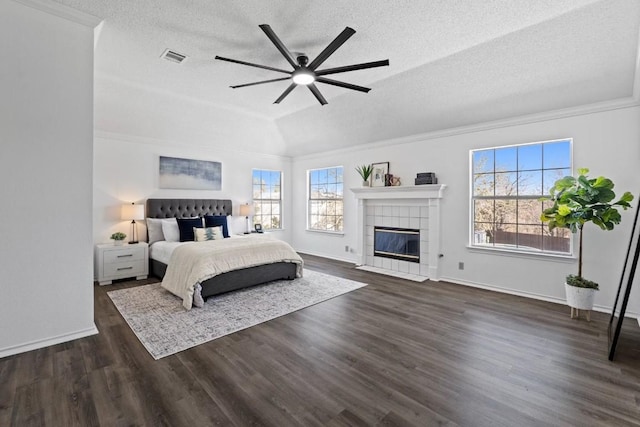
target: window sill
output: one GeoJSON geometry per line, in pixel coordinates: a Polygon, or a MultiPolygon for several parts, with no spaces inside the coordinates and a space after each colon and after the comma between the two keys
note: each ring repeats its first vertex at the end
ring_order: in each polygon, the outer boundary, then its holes
{"type": "Polygon", "coordinates": [[[311,229],[307,228],[306,231],[308,232],[324,234],[338,236],[344,236],[344,232],[338,232],[334,231],[322,230],[311,229]]]}
{"type": "Polygon", "coordinates": [[[498,255],[503,256],[508,256],[512,257],[542,259],[552,261],[568,263],[572,263],[576,261],[577,257],[571,254],[547,253],[530,252],[519,250],[515,250],[504,248],[487,247],[466,245],[467,249],[472,252],[498,255]]]}

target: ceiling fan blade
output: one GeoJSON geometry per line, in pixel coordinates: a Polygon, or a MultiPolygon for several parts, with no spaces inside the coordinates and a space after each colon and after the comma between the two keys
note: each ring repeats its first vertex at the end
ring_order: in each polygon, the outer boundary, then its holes
{"type": "Polygon", "coordinates": [[[297,86],[296,83],[292,83],[280,96],[275,102],[274,100],[274,104],[279,104],[293,89],[297,86]]]}
{"type": "Polygon", "coordinates": [[[322,77],[317,77],[316,80],[318,82],[345,88],[363,92],[367,93],[372,89],[360,86],[329,79],[322,77]]]}
{"type": "Polygon", "coordinates": [[[277,36],[270,26],[266,24],[259,25],[259,26],[276,47],[285,58],[291,65],[295,69],[299,67],[295,59],[291,53],[277,36]]]}
{"type": "Polygon", "coordinates": [[[385,66],[389,66],[389,60],[383,60],[377,61],[351,65],[321,70],[314,71],[317,76],[321,76],[325,75],[345,72],[358,70],[371,68],[385,66]]]}
{"type": "Polygon", "coordinates": [[[218,56],[216,56],[215,59],[238,64],[250,66],[263,69],[289,74],[291,74],[291,71],[284,70],[272,67],[247,62],[218,56]]]}
{"type": "Polygon", "coordinates": [[[250,86],[257,85],[274,82],[287,80],[291,78],[289,77],[285,77],[283,78],[279,78],[256,82],[244,84],[231,86],[230,87],[235,89],[236,88],[240,88],[250,86]]]}
{"type": "Polygon", "coordinates": [[[349,27],[347,27],[315,58],[308,66],[308,68],[313,71],[318,67],[332,54],[353,35],[356,31],[349,27]]]}
{"type": "Polygon", "coordinates": [[[321,105],[326,105],[327,103],[326,99],[323,96],[320,92],[315,84],[312,83],[308,85],[309,90],[312,92],[321,105]]]}

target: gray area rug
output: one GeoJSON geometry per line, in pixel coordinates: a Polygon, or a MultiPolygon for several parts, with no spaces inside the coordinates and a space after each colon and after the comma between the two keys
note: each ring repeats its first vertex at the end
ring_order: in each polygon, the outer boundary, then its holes
{"type": "Polygon", "coordinates": [[[304,277],[292,281],[282,280],[214,297],[210,297],[203,308],[197,308],[187,311],[182,307],[182,300],[162,288],[159,283],[108,292],[110,298],[143,345],[156,360],[226,335],[290,313],[366,286],[366,283],[357,282],[304,269],[304,277]]]}

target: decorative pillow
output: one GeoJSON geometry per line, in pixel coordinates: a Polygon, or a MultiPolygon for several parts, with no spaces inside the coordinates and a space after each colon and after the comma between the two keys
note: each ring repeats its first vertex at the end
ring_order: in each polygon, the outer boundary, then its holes
{"type": "Polygon", "coordinates": [[[191,241],[195,241],[194,232],[194,228],[203,228],[203,222],[201,218],[178,218],[177,222],[179,229],[179,242],[191,241]]]}
{"type": "Polygon", "coordinates": [[[180,242],[180,233],[178,225],[176,218],[168,218],[162,220],[162,230],[165,240],[169,242],[180,242]]]}
{"type": "Polygon", "coordinates": [[[148,244],[150,245],[158,241],[164,241],[165,239],[162,229],[162,219],[150,218],[146,218],[146,223],[148,235],[148,244]]]}
{"type": "Polygon", "coordinates": [[[227,217],[222,215],[204,215],[205,223],[205,227],[211,227],[222,226],[224,238],[228,238],[229,234],[227,222],[227,217]]]}
{"type": "Polygon", "coordinates": [[[195,241],[198,242],[212,240],[219,240],[224,239],[222,227],[218,226],[216,227],[198,228],[194,228],[193,230],[195,237],[195,241]]]}
{"type": "Polygon", "coordinates": [[[201,283],[196,283],[193,296],[193,306],[201,308],[204,307],[205,302],[204,301],[201,294],[202,288],[200,284],[201,283]]]}

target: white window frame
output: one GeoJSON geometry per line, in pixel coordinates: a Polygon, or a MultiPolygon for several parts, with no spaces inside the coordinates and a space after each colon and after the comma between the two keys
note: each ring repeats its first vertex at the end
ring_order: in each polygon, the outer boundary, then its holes
{"type": "MultiPolygon", "coordinates": [[[[490,244],[479,242],[475,234],[475,200],[538,200],[543,196],[547,196],[548,194],[517,196],[474,196],[474,153],[485,151],[541,145],[544,154],[544,145],[549,144],[567,141],[569,144],[569,168],[551,168],[545,169],[543,164],[539,169],[520,169],[519,164],[514,171],[507,171],[518,173],[536,171],[540,171],[543,178],[542,187],[542,191],[553,183],[544,182],[544,172],[547,171],[569,169],[568,174],[573,173],[573,138],[559,138],[559,139],[540,141],[528,143],[506,145],[474,149],[469,151],[469,242],[468,247],[471,249],[490,252],[493,251],[536,256],[564,258],[574,258],[574,236],[570,236],[569,241],[569,252],[538,249],[521,246],[515,246],[503,244],[490,244]]],[[[516,226],[529,224],[521,224],[518,219],[516,210],[516,226]]],[[[497,170],[494,162],[494,175],[503,171],[497,170]]]]}
{"type": "MultiPolygon", "coordinates": [[[[306,231],[343,235],[344,233],[344,168],[341,164],[337,166],[331,166],[320,168],[316,168],[307,170],[307,224],[306,231]],[[312,199],[311,180],[311,176],[314,171],[321,171],[335,169],[339,168],[342,169],[342,181],[338,183],[342,186],[341,191],[342,197],[330,198],[323,198],[312,199]],[[312,228],[312,203],[316,201],[320,201],[325,200],[340,202],[342,207],[342,213],[341,230],[331,230],[316,228],[312,228]]],[[[333,215],[337,217],[339,215],[333,215]]]]}
{"type": "Polygon", "coordinates": [[[252,189],[252,197],[254,209],[253,222],[253,227],[257,223],[261,224],[264,230],[283,230],[283,206],[282,202],[283,186],[283,173],[279,170],[275,170],[259,168],[254,168],[252,171],[251,181],[252,189]],[[254,198],[254,182],[253,180],[255,172],[265,172],[272,173],[277,172],[279,175],[280,187],[279,198],[254,198]],[[277,228],[272,227],[271,224],[266,224],[262,222],[263,215],[256,215],[256,210],[257,203],[267,203],[279,205],[279,227],[277,228]]]}

